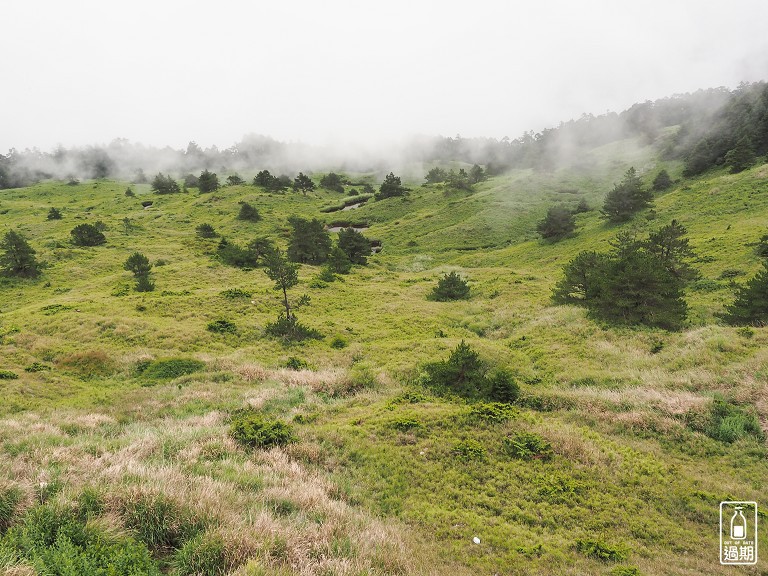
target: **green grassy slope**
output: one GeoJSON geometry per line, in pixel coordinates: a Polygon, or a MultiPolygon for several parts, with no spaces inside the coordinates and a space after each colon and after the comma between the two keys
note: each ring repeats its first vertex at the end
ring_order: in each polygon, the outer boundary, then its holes
{"type": "MultiPolygon", "coordinates": [[[[631,164],[649,181],[660,167],[653,149],[624,140],[572,159],[570,167],[550,173],[519,171],[487,180],[471,195],[413,183],[409,197],[368,202],[356,210],[321,214],[320,209],[338,203],[343,195],[321,190],[308,195],[271,195],[251,186],[226,187],[212,194],[153,195],[146,186],[134,186],[136,198],[125,197],[126,183],[101,181],[72,186],[50,182],[0,193],[0,230],[22,230],[48,266],[39,280],[0,280],[0,368],[18,373],[19,379],[0,381],[0,485],[20,486],[30,507],[39,478],[56,478],[61,501],[72,500],[86,485],[96,485],[117,513],[130,491],[152,492],[153,477],[165,478],[160,486],[219,530],[242,573],[427,573],[431,570],[478,574],[607,574],[621,566],[636,566],[641,574],[719,574],[716,525],[719,499],[761,500],[768,475],[765,446],[748,439],[726,445],[695,430],[689,423],[705,414],[716,392],[757,409],[765,429],[768,413],[767,329],[736,329],[719,324],[715,316],[732,297],[731,278],[746,279],[760,266],[752,247],[768,225],[768,165],[734,175],[718,172],[683,181],[655,199],[655,217],[646,211],[624,226],[607,225],[596,210],[577,216],[577,234],[554,245],[537,239],[534,225],[554,201],[574,205],[582,198],[598,209],[605,193],[631,164]],[[680,333],[604,326],[589,320],[582,309],[552,306],[549,297],[564,265],[582,249],[608,250],[608,241],[622,228],[651,231],[676,217],[687,227],[703,278],[689,287],[690,325],[680,333]],[[383,241],[384,250],[343,280],[324,286],[312,281],[320,269],[303,265],[295,294],[309,293],[312,304],[300,312],[301,321],[325,334],[324,340],[288,347],[263,335],[263,326],[278,314],[281,301],[263,271],[229,268],[213,258],[217,241],[195,238],[194,226],[207,221],[230,240],[242,243],[263,234],[284,242],[290,214],[369,223],[368,235],[383,241]],[[421,364],[444,357],[464,338],[490,364],[510,368],[522,386],[524,400],[504,423],[478,420],[464,403],[437,398],[413,384],[421,364]],[[289,420],[300,414],[299,445],[262,454],[245,453],[227,438],[226,413],[246,404],[289,420]],[[169,381],[148,381],[135,369],[140,361],[176,356],[205,360],[207,371],[169,381]],[[467,302],[432,303],[424,298],[442,272],[459,270],[470,279],[474,296],[467,302]],[[503,450],[503,439],[523,431],[536,432],[553,444],[550,461],[513,459],[503,450]],[[137,294],[121,263],[137,249],[154,261],[155,293],[137,294]],[[100,221],[108,225],[106,246],[74,249],[68,231],[78,223],[100,221]],[[623,557],[611,562],[590,557],[582,542],[595,540],[623,557]],[[264,218],[256,224],[236,220],[239,200],[255,205],[264,218]],[[483,457],[465,462],[455,451],[466,440],[480,442],[483,457]],[[206,331],[207,323],[220,317],[236,323],[238,333],[223,335],[206,331]],[[312,372],[280,369],[291,355],[308,361],[312,372]],[[252,297],[227,299],[222,290],[243,289],[252,297]],[[62,209],[63,220],[45,220],[51,205],[62,209]],[[51,370],[26,372],[34,362],[47,364],[51,370]],[[392,401],[405,391],[417,391],[410,401],[392,401]],[[261,525],[246,543],[236,535],[261,525]],[[278,546],[263,534],[270,532],[286,540],[278,546]],[[122,228],[124,217],[137,225],[130,233],[122,228]],[[344,338],[346,348],[331,347],[334,337],[344,338]],[[310,525],[316,514],[334,520],[310,525]]],[[[663,165],[679,179],[680,165],[663,165]]]]}

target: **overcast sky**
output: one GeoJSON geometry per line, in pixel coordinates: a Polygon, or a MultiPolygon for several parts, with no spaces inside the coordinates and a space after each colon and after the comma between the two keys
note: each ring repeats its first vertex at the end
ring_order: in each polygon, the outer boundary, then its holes
{"type": "Polygon", "coordinates": [[[621,111],[636,102],[714,86],[736,87],[740,81],[768,80],[768,1],[736,0],[729,2],[658,0],[637,2],[570,0],[441,2],[421,0],[375,2],[330,0],[233,1],[132,0],[118,3],[101,0],[2,0],[2,30],[0,34],[0,149],[107,143],[118,136],[147,144],[182,147],[192,139],[204,146],[228,147],[248,132],[320,144],[330,141],[386,140],[411,134],[514,137],[529,129],[538,130],[587,113],[621,111]]]}

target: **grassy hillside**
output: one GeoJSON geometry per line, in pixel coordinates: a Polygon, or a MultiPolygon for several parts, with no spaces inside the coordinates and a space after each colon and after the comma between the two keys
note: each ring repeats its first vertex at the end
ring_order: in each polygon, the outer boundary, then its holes
{"type": "MultiPolygon", "coordinates": [[[[116,538],[132,538],[151,552],[152,563],[173,573],[306,574],[730,574],[718,561],[718,502],[727,498],[762,501],[768,475],[765,444],[751,437],[728,444],[702,433],[718,397],[768,423],[768,331],[721,326],[715,315],[732,297],[731,281],[748,279],[760,266],[752,247],[768,225],[768,164],[734,175],[718,171],[685,181],[677,163],[663,165],[678,182],[655,200],[655,206],[624,226],[607,225],[597,211],[606,192],[632,164],[648,183],[660,168],[653,149],[629,139],[596,149],[552,173],[517,171],[487,180],[470,194],[412,182],[409,197],[367,202],[355,210],[320,212],[343,201],[335,192],[271,195],[249,185],[158,197],[146,185],[132,186],[136,197],[125,196],[125,182],[95,181],[74,186],[49,182],[0,194],[0,231],[19,229],[48,265],[38,280],[0,279],[0,367],[19,376],[0,380],[0,528],[23,526],[41,505],[82,511],[84,501],[94,503],[83,521],[116,538]],[[552,306],[549,295],[565,264],[581,250],[608,250],[608,241],[621,229],[653,230],[675,218],[686,226],[702,277],[688,288],[689,324],[682,332],[601,326],[576,307],[552,306]],[[291,214],[369,225],[366,235],[381,240],[384,249],[339,282],[318,282],[319,267],[302,266],[296,295],[309,294],[312,304],[298,312],[302,322],[324,333],[323,340],[288,346],[263,334],[280,309],[280,297],[263,271],[231,268],[214,258],[218,239],[197,239],[194,227],[206,221],[231,242],[269,236],[284,244],[291,214]],[[517,406],[501,414],[488,414],[460,400],[437,397],[419,384],[420,365],[446,357],[464,339],[489,365],[511,369],[523,391],[517,406]],[[300,441],[282,449],[246,451],[229,437],[229,416],[246,406],[294,424],[300,441]],[[553,202],[574,206],[583,197],[594,210],[577,216],[577,234],[555,244],[538,240],[534,226],[553,202]],[[438,277],[455,269],[471,280],[471,300],[445,304],[425,299],[438,277]],[[155,292],[136,293],[122,262],[138,249],[154,263],[155,292]],[[520,459],[509,452],[509,441],[534,433],[551,445],[552,458],[520,459]],[[77,223],[106,223],[106,246],[73,248],[68,233],[77,223]],[[154,377],[144,369],[168,357],[202,360],[201,369],[179,377],[154,377]],[[257,207],[263,218],[256,224],[235,219],[242,200],[257,207]],[[219,335],[205,328],[219,318],[235,323],[237,332],[219,335]],[[206,572],[188,558],[194,549],[222,570],[206,572]],[[284,368],[291,356],[307,362],[306,371],[284,368]],[[46,220],[50,206],[62,209],[63,220],[46,220]]],[[[34,573],[28,559],[11,558],[0,544],[0,566],[16,564],[16,574],[34,573]]]]}

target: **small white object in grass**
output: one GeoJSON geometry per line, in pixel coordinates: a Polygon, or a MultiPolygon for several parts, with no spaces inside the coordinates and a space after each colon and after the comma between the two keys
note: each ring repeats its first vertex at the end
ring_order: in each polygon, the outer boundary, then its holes
{"type": "Polygon", "coordinates": [[[481,539],[478,537],[476,535],[473,539],[474,544],[479,544],[481,543],[481,539]]]}

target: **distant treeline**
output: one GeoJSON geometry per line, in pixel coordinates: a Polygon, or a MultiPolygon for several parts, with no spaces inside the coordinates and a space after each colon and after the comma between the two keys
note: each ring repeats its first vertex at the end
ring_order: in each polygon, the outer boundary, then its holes
{"type": "MultiPolygon", "coordinates": [[[[415,139],[398,149],[402,161],[434,163],[458,161],[485,166],[489,176],[513,168],[531,168],[548,171],[579,159],[580,152],[624,138],[641,137],[647,142],[659,144],[666,159],[684,159],[686,175],[699,174],[715,166],[728,165],[734,172],[748,167],[760,156],[768,153],[768,84],[743,84],[733,91],[724,88],[709,89],[636,104],[621,113],[612,112],[596,116],[589,114],[537,133],[527,132],[515,139],[440,137],[415,139]],[[664,128],[679,125],[679,130],[665,133],[664,128]]],[[[248,172],[269,168],[273,171],[318,170],[336,166],[343,171],[380,171],[383,165],[397,163],[383,150],[353,157],[337,150],[277,141],[266,136],[250,135],[231,147],[221,150],[214,146],[204,149],[192,141],[185,150],[148,147],[119,138],[108,145],[68,149],[60,147],[49,153],[37,149],[18,151],[13,149],[0,157],[0,188],[21,187],[43,179],[106,178],[142,179],[144,175],[160,171],[179,175],[204,169],[248,172]]]]}

